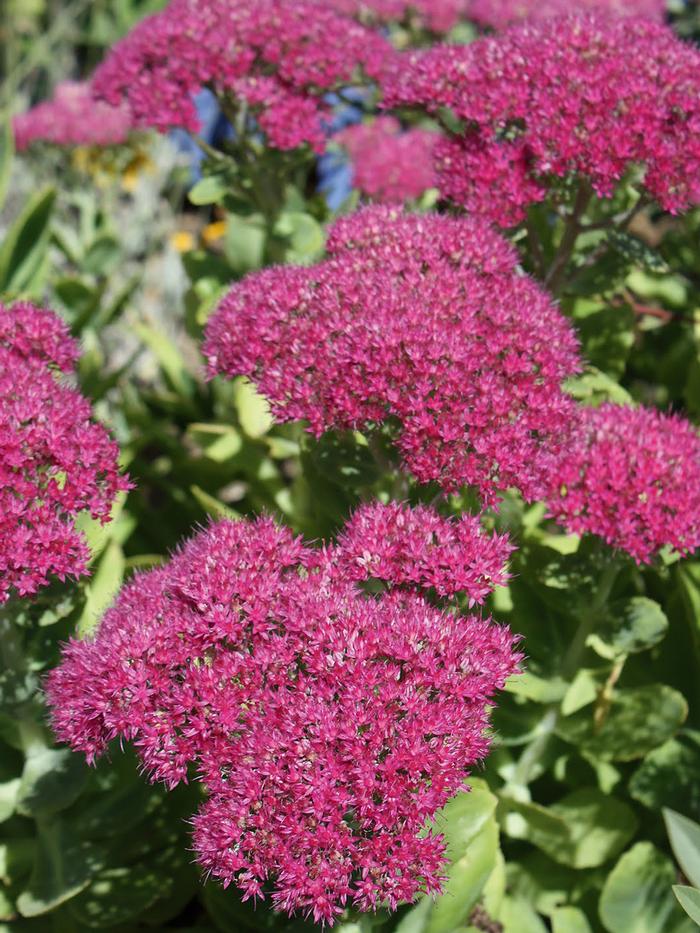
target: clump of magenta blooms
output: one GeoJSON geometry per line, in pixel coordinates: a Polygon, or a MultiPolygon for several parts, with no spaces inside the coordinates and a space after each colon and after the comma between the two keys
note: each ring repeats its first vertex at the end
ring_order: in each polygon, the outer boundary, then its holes
{"type": "MultiPolygon", "coordinates": [[[[486,530],[483,512],[515,489],[528,502],[545,501],[550,519],[574,534],[588,533],[645,564],[666,548],[685,555],[700,545],[700,440],[693,426],[674,415],[610,404],[586,409],[565,388],[584,366],[574,328],[548,292],[522,269],[518,250],[496,230],[524,224],[537,203],[573,201],[564,246],[544,280],[555,291],[593,195],[606,200],[631,173],[642,196],[674,214],[700,201],[700,54],[659,24],[663,3],[591,0],[582,16],[559,16],[565,4],[470,0],[173,0],[116,44],[89,84],[60,86],[54,99],[14,121],[20,149],[32,141],[117,143],[134,128],[200,130],[194,95],[211,89],[232,125],[231,153],[253,174],[265,148],[323,153],[329,140],[330,92],[375,82],[386,110],[400,110],[335,134],[353,161],[356,186],[367,198],[393,203],[366,207],[330,225],[325,259],[306,266],[279,266],[252,273],[233,285],[208,321],[204,345],[210,377],[248,377],[267,400],[277,422],[301,421],[314,438],[335,431],[358,431],[378,458],[395,449],[406,495],[434,483],[437,502],[471,487],[478,512],[448,519],[432,505],[371,501],[358,507],[329,543],[313,546],[268,518],[213,523],[190,539],[161,567],[132,577],[92,637],[70,641],[46,685],[55,735],[94,762],[114,740],[133,742],[148,777],[170,788],[196,778],[207,794],[193,821],[194,851],[206,873],[280,909],[332,925],[350,905],[364,911],[391,908],[441,890],[446,864],[444,839],[429,824],[490,750],[489,719],[495,695],[522,663],[515,636],[472,610],[509,579],[507,564],[514,547],[507,535],[486,530]],[[427,33],[447,33],[465,17],[504,33],[464,44],[397,53],[384,32],[388,24],[415,24],[427,33]],[[470,216],[408,212],[399,205],[432,189],[470,216]]],[[[22,302],[0,311],[0,603],[86,570],[87,547],[74,522],[80,511],[107,521],[115,496],[129,486],[117,467],[117,448],[65,376],[72,374],[78,349],[54,314],[22,302]]]]}
{"type": "Polygon", "coordinates": [[[574,5],[577,13],[592,12],[611,14],[617,17],[637,17],[660,22],[664,20],[667,8],[666,0],[576,0],[575,4],[568,0],[467,0],[467,16],[476,23],[496,29],[502,29],[514,22],[525,19],[541,19],[564,15],[573,12],[574,5]]]}
{"type": "Polygon", "coordinates": [[[437,482],[449,491],[473,484],[485,503],[494,503],[498,492],[514,486],[528,499],[540,498],[559,454],[557,440],[565,431],[573,404],[560,385],[579,368],[578,346],[572,328],[545,292],[532,280],[517,273],[514,250],[494,232],[485,231],[477,221],[432,215],[418,216],[382,207],[365,209],[331,227],[328,246],[329,258],[314,267],[279,267],[252,274],[232,288],[209,323],[204,347],[212,374],[244,375],[254,380],[279,420],[304,420],[316,436],[330,429],[368,430],[391,419],[396,425],[396,442],[408,470],[422,482],[437,482]]]}
{"type": "Polygon", "coordinates": [[[457,520],[447,520],[431,508],[424,506],[408,507],[404,504],[393,502],[386,505],[365,505],[351,516],[338,538],[343,562],[351,576],[359,580],[370,578],[434,590],[439,597],[452,597],[461,592],[467,596],[470,604],[481,603],[494,588],[507,583],[506,562],[514,548],[506,535],[486,534],[477,516],[463,515],[457,520]]]}
{"type": "Polygon", "coordinates": [[[380,116],[371,123],[353,125],[336,134],[332,139],[343,147],[349,155],[353,174],[353,185],[358,191],[377,202],[398,203],[417,199],[436,184],[432,153],[440,134],[430,130],[414,128],[403,131],[398,120],[389,116],[380,116]]]}
{"type": "Polygon", "coordinates": [[[556,18],[513,26],[495,38],[483,38],[467,46],[438,46],[426,51],[406,53],[384,85],[386,106],[417,107],[437,116],[449,110],[452,118],[451,129],[434,151],[441,194],[485,219],[507,228],[525,219],[527,206],[546,199],[555,180],[574,178],[579,186],[576,210],[581,214],[593,192],[606,199],[634,166],[644,166],[643,191],[670,213],[681,212],[700,200],[700,145],[697,127],[700,120],[700,51],[676,38],[665,26],[640,19],[615,19],[593,14],[556,18]]]}
{"type": "Polygon", "coordinates": [[[13,127],[16,149],[21,152],[35,142],[45,142],[61,146],[87,145],[96,146],[111,146],[126,142],[132,129],[131,113],[125,105],[113,106],[95,99],[89,82],[66,81],[58,85],[51,100],[43,102],[14,118],[13,127]]]}
{"type": "Polygon", "coordinates": [[[165,10],[146,19],[115,46],[93,77],[94,92],[115,106],[127,102],[136,125],[166,130],[177,126],[197,133],[201,126],[192,97],[204,87],[211,87],[234,117],[237,133],[243,137],[248,117],[254,115],[270,146],[287,151],[306,144],[318,152],[325,148],[324,122],[330,113],[323,96],[329,91],[352,83],[364,75],[375,80],[382,76],[392,56],[392,47],[379,34],[310,0],[245,0],[235,4],[225,0],[172,0],[165,10]]]}
{"type": "Polygon", "coordinates": [[[700,437],[693,426],[679,417],[644,408],[633,408],[607,403],[597,408],[583,409],[578,423],[572,433],[567,457],[563,459],[549,503],[552,514],[571,531],[581,534],[587,532],[600,536],[612,547],[627,552],[639,562],[649,562],[664,546],[686,556],[700,546],[700,437]]]}
{"type": "Polygon", "coordinates": [[[79,350],[64,324],[54,313],[22,301],[10,306],[0,305],[0,604],[12,597],[33,595],[54,577],[62,580],[85,573],[89,554],[83,534],[75,527],[75,517],[87,511],[96,519],[107,522],[116,495],[130,486],[118,468],[118,447],[101,425],[92,420],[91,403],[65,381],[65,374],[72,374],[79,350]]]}
{"type": "Polygon", "coordinates": [[[94,760],[115,737],[133,741],[149,775],[174,787],[193,765],[209,796],[194,820],[194,844],[198,860],[211,875],[240,887],[246,897],[262,898],[271,884],[273,906],[331,924],[349,901],[364,911],[411,901],[422,891],[439,892],[444,871],[444,843],[439,834],[425,831],[426,822],[462,787],[471,765],[487,754],[488,705],[521,660],[508,629],[427,601],[420,590],[432,586],[447,597],[464,588],[479,600],[505,575],[504,562],[511,548],[506,539],[481,533],[473,523],[440,518],[433,510],[374,505],[359,510],[337,544],[313,549],[270,520],[221,522],[198,534],[164,567],[135,578],[123,591],[92,641],[71,641],[47,685],[56,735],[94,760]],[[376,575],[386,584],[379,596],[365,593],[361,582],[376,575]],[[367,531],[366,549],[357,540],[367,531]]]}

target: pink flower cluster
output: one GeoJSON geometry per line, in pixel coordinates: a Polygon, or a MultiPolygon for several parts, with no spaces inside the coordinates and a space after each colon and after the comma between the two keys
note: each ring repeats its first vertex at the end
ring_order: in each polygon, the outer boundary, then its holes
{"type": "Polygon", "coordinates": [[[73,523],[76,514],[85,510],[106,522],[116,493],[129,487],[128,481],[118,473],[118,450],[102,426],[92,422],[89,402],[60,379],[60,372],[71,373],[78,351],[63,322],[51,312],[24,302],[8,307],[0,305],[0,604],[16,593],[20,596],[33,594],[49,583],[51,575],[60,579],[85,572],[88,553],[84,539],[73,523]]]}
{"type": "Polygon", "coordinates": [[[67,81],[57,85],[52,99],[41,103],[13,119],[13,129],[17,151],[23,150],[35,142],[45,142],[61,146],[104,146],[117,145],[126,141],[131,130],[131,116],[126,106],[114,106],[95,100],[89,83],[67,81]]]}
{"type": "Polygon", "coordinates": [[[570,0],[468,0],[467,12],[470,20],[497,29],[503,29],[513,22],[525,19],[540,19],[568,14],[575,11],[579,13],[590,12],[597,12],[623,17],[638,17],[661,22],[665,19],[667,7],[666,0],[576,0],[575,4],[570,0]]]}
{"type": "Polygon", "coordinates": [[[353,172],[353,185],[361,192],[376,201],[394,203],[417,198],[436,184],[433,162],[433,151],[439,137],[437,133],[418,128],[403,131],[399,122],[392,117],[382,115],[371,123],[353,125],[335,135],[334,140],[343,146],[350,156],[353,172]]]}
{"type": "Polygon", "coordinates": [[[667,546],[682,554],[687,554],[700,546],[700,437],[693,426],[679,417],[644,408],[633,408],[607,403],[598,408],[582,408],[580,422],[569,443],[569,454],[563,461],[549,500],[550,513],[571,532],[599,534],[610,546],[629,552],[638,562],[649,562],[660,549],[667,546]]]}
{"type": "Polygon", "coordinates": [[[547,197],[552,178],[583,177],[600,197],[609,197],[622,177],[636,164],[645,167],[644,187],[665,209],[677,213],[700,200],[700,51],[676,38],[665,26],[639,19],[615,19],[587,14],[520,24],[495,37],[484,38],[466,46],[445,46],[405,55],[385,83],[385,106],[415,106],[435,114],[447,107],[463,125],[463,132],[442,140],[434,150],[440,191],[467,209],[506,227],[524,219],[527,205],[547,197]]]}
{"type": "Polygon", "coordinates": [[[357,580],[378,579],[391,583],[431,589],[440,597],[452,597],[461,592],[466,594],[471,605],[482,602],[493,589],[507,583],[506,563],[513,549],[506,535],[486,535],[478,518],[467,513],[456,520],[444,519],[432,508],[421,506],[412,508],[393,501],[387,505],[375,504],[362,506],[349,520],[339,538],[343,563],[347,563],[348,570],[357,580]]]}
{"type": "Polygon", "coordinates": [[[330,0],[330,5],[343,13],[381,22],[404,21],[410,16],[415,16],[422,25],[436,33],[445,33],[452,29],[465,15],[468,8],[469,0],[330,0]]]}
{"type": "Polygon", "coordinates": [[[393,54],[387,39],[313,0],[171,0],[166,9],[144,20],[116,45],[92,78],[96,92],[114,106],[127,101],[137,124],[164,130],[179,126],[197,133],[200,126],[192,96],[207,85],[223,97],[246,101],[272,146],[284,150],[307,143],[319,152],[325,146],[323,93],[363,77],[380,78],[393,54]]]}
{"type": "MultiPolygon", "coordinates": [[[[57,735],[93,760],[113,738],[133,740],[148,774],[172,786],[185,779],[193,764],[209,795],[194,820],[194,843],[200,865],[226,884],[236,882],[248,899],[271,895],[274,907],[331,924],[349,901],[365,911],[412,900],[422,891],[438,891],[444,873],[444,841],[425,829],[426,821],[462,788],[470,766],[488,751],[488,710],[495,692],[520,663],[509,631],[488,621],[439,609],[405,587],[394,588],[391,557],[384,565],[388,587],[381,596],[366,596],[356,582],[344,544],[312,549],[267,518],[251,522],[221,522],[198,534],[166,566],[138,577],[124,589],[92,641],[71,641],[47,685],[57,735]]],[[[485,546],[487,574],[494,570],[492,538],[466,533],[424,510],[414,516],[401,509],[416,546],[415,566],[436,566],[456,584],[464,566],[479,567],[479,547],[485,546]]],[[[367,520],[376,524],[382,508],[376,505],[367,520]]],[[[387,520],[395,525],[399,513],[390,510],[387,520]]],[[[496,546],[504,557],[508,547],[497,539],[496,546]]],[[[350,542],[364,518],[360,512],[350,542]]]]}
{"type": "Polygon", "coordinates": [[[330,429],[370,430],[387,420],[397,427],[396,441],[407,467],[420,482],[436,481],[449,490],[473,483],[488,504],[503,490],[515,485],[528,499],[540,497],[556,461],[561,436],[568,429],[573,402],[560,390],[561,381],[579,368],[578,347],[571,327],[546,294],[534,282],[517,271],[514,251],[497,233],[472,220],[403,213],[399,208],[373,207],[347,217],[330,228],[329,259],[311,268],[278,267],[251,274],[231,289],[208,324],[204,350],[211,374],[246,375],[256,383],[279,420],[304,420],[317,436],[330,429]]]}

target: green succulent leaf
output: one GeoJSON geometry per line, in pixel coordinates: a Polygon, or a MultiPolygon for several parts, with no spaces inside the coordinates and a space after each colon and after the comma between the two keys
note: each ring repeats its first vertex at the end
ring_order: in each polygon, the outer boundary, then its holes
{"type": "Polygon", "coordinates": [[[682,694],[667,685],[653,684],[642,687],[615,691],[610,708],[602,724],[596,724],[591,706],[587,707],[560,722],[557,731],[562,738],[578,747],[588,755],[608,761],[631,761],[642,757],[674,736],[687,717],[688,705],[682,694]]]}
{"type": "Polygon", "coordinates": [[[672,848],[676,858],[685,875],[695,887],[700,888],[700,824],[668,808],[664,808],[663,814],[672,848]]]}
{"type": "Polygon", "coordinates": [[[689,886],[681,885],[673,885],[673,891],[678,901],[684,910],[693,921],[700,927],[700,890],[689,886]]]}
{"type": "Polygon", "coordinates": [[[675,877],[675,870],[669,859],[649,842],[640,842],[622,856],[606,880],[600,899],[600,918],[608,933],[692,933],[690,922],[684,918],[671,890],[675,877]]]}
{"type": "Polygon", "coordinates": [[[230,181],[225,173],[210,174],[200,179],[190,190],[188,196],[190,202],[196,206],[202,206],[217,203],[223,200],[230,188],[230,181]]]}
{"type": "Polygon", "coordinates": [[[593,933],[592,929],[583,911],[575,907],[567,906],[556,908],[551,917],[552,925],[552,933],[593,933]]]}
{"type": "Polygon", "coordinates": [[[78,894],[88,886],[92,877],[103,867],[105,860],[104,850],[94,844],[73,838],[68,828],[58,821],[43,825],[38,841],[33,871],[27,887],[17,898],[17,907],[22,917],[31,918],[45,915],[78,894]]]}
{"type": "Polygon", "coordinates": [[[0,783],[0,824],[8,819],[15,813],[17,805],[17,801],[21,784],[21,779],[16,778],[0,783]]]}
{"type": "Polygon", "coordinates": [[[247,436],[255,439],[265,436],[274,423],[267,400],[261,395],[250,381],[241,378],[235,381],[234,398],[240,424],[247,436]]]}
{"type": "Polygon", "coordinates": [[[564,865],[579,869],[599,866],[620,852],[631,839],[637,827],[637,821],[633,811],[622,801],[603,793],[596,788],[585,788],[575,791],[548,807],[537,804],[507,800],[503,805],[521,816],[523,823],[518,835],[534,844],[551,858],[564,865]]]}
{"type": "Polygon", "coordinates": [[[87,779],[87,768],[81,756],[67,749],[37,748],[26,759],[17,798],[17,810],[24,815],[44,818],[67,808],[80,796],[87,779]]]}
{"type": "Polygon", "coordinates": [[[227,219],[226,233],[224,239],[224,252],[227,260],[233,272],[239,276],[258,268],[262,265],[268,238],[268,231],[264,217],[260,214],[256,213],[246,216],[239,214],[229,213],[227,219]]]}
{"type": "Polygon", "coordinates": [[[56,189],[48,188],[36,193],[30,200],[13,224],[0,245],[0,294],[4,292],[15,295],[34,289],[43,266],[50,239],[50,222],[56,196],[56,189]]]}
{"type": "Polygon", "coordinates": [[[630,779],[629,786],[631,796],[651,810],[659,812],[663,806],[684,811],[694,818],[700,818],[700,783],[697,778],[700,773],[700,733],[692,730],[682,730],[677,736],[650,752],[643,760],[630,779]]]}
{"type": "Polygon", "coordinates": [[[0,121],[0,208],[2,208],[9,184],[13,161],[14,151],[14,140],[12,130],[12,123],[8,116],[0,121]]]}
{"type": "Polygon", "coordinates": [[[666,273],[670,271],[667,263],[658,252],[636,237],[628,233],[620,231],[610,231],[607,235],[608,242],[617,253],[649,271],[657,273],[666,273]]]}
{"type": "Polygon", "coordinates": [[[629,599],[616,601],[611,604],[602,622],[596,629],[595,634],[589,638],[589,642],[599,655],[610,660],[650,649],[662,641],[668,629],[668,620],[658,603],[646,597],[637,596],[629,599]]]}
{"type": "Polygon", "coordinates": [[[105,611],[111,604],[123,581],[126,564],[122,548],[117,541],[111,541],[101,556],[93,575],[86,587],[86,598],[84,607],[76,624],[76,632],[81,637],[86,637],[96,629],[105,611]]]}

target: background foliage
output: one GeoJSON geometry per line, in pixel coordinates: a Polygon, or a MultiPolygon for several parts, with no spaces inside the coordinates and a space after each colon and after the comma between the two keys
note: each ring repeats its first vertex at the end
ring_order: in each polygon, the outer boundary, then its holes
{"type": "MultiPolygon", "coordinates": [[[[307,180],[314,167],[272,164],[263,168],[278,180],[276,208],[271,215],[216,164],[203,164],[204,178],[191,188],[189,156],[169,140],[138,139],[118,152],[37,153],[15,160],[6,134],[0,154],[0,295],[44,300],[61,312],[83,344],[80,383],[118,439],[136,489],[115,509],[115,521],[105,528],[84,522],[93,552],[92,575],[85,583],[52,588],[2,621],[0,697],[0,931],[9,931],[298,930],[314,926],[242,904],[234,891],[203,882],[191,861],[186,816],[195,808],[196,785],[173,793],[143,783],[132,755],[116,753],[93,770],[53,741],[44,724],[40,682],[69,632],[89,633],[124,578],[137,569],[158,564],[192,527],[214,516],[271,512],[311,538],[329,535],[362,496],[392,492],[396,471],[351,437],[328,437],[315,445],[294,426],[273,426],[264,403],[246,382],[205,381],[197,342],[216,299],[233,279],[269,261],[309,262],[321,254],[329,209],[307,180]]],[[[527,508],[513,497],[493,519],[518,541],[511,584],[494,595],[492,613],[524,636],[528,672],[512,681],[495,712],[496,747],[468,793],[456,798],[441,816],[452,866],[446,894],[390,916],[347,918],[342,932],[450,933],[503,929],[509,933],[683,933],[696,927],[677,904],[670,886],[680,880],[662,817],[663,806],[700,820],[700,561],[667,559],[651,568],[615,564],[589,541],[550,533],[541,506],[527,508]],[[572,652],[572,638],[584,614],[590,618],[589,637],[572,652]]],[[[700,212],[679,218],[652,215],[610,238],[600,258],[594,242],[580,242],[562,305],[578,326],[590,368],[570,387],[579,398],[642,401],[700,417],[700,212]]],[[[88,73],[114,39],[159,4],[150,0],[9,0],[4,11],[2,104],[37,101],[65,74],[88,73]]],[[[678,7],[677,29],[691,38],[700,32],[697,9],[678,7]]],[[[455,495],[442,508],[457,513],[469,504],[455,495]]],[[[413,501],[430,500],[431,490],[409,489],[413,501]]]]}

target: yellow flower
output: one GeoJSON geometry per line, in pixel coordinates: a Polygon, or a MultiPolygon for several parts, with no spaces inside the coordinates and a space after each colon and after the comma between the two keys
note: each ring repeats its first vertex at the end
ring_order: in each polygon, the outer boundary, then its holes
{"type": "Polygon", "coordinates": [[[134,193],[140,176],[145,173],[152,172],[154,166],[152,161],[148,155],[144,150],[137,148],[133,156],[125,168],[122,173],[121,183],[122,189],[128,193],[134,193]]]}
{"type": "Polygon", "coordinates": [[[192,234],[188,231],[181,230],[176,232],[171,236],[170,241],[172,246],[177,252],[182,253],[192,250],[195,246],[195,240],[192,234]]]}
{"type": "Polygon", "coordinates": [[[211,223],[202,229],[202,239],[205,245],[209,246],[222,238],[225,235],[227,223],[223,220],[211,223]]]}

